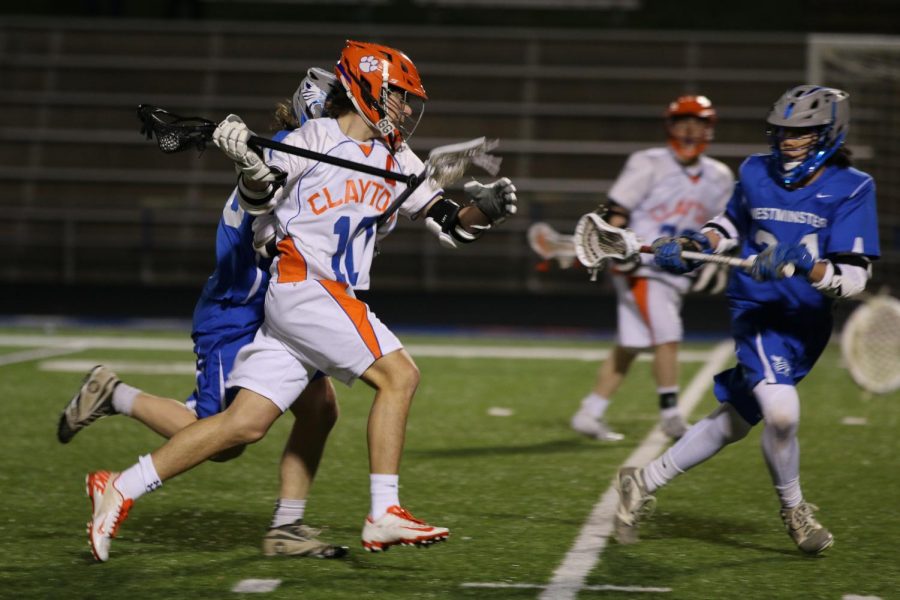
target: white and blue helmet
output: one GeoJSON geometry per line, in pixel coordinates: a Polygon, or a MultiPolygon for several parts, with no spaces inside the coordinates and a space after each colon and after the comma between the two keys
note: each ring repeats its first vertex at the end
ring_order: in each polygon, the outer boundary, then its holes
{"type": "Polygon", "coordinates": [[[292,107],[294,115],[301,125],[308,120],[320,117],[325,113],[325,102],[332,85],[335,81],[335,75],[321,68],[314,67],[309,69],[294,94],[292,100],[292,107]]]}
{"type": "Polygon", "coordinates": [[[792,187],[814,173],[844,144],[849,126],[849,94],[839,89],[812,85],[801,85],[788,90],[774,104],[766,119],[769,125],[768,134],[772,151],[771,169],[785,187],[792,187]],[[817,133],[817,139],[802,158],[789,158],[782,155],[781,144],[785,137],[786,129],[808,129],[817,133]]]}

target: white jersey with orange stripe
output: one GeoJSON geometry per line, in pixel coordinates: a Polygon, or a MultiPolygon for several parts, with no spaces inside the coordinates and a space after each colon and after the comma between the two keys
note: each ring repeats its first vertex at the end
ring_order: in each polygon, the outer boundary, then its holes
{"type": "MultiPolygon", "coordinates": [[[[648,243],[662,236],[676,236],[688,231],[699,231],[706,222],[723,210],[733,190],[735,177],[729,167],[720,161],[701,155],[697,164],[686,166],[678,162],[670,148],[661,147],[639,151],[630,155],[624,168],[609,191],[609,198],[630,211],[629,228],[648,243]]],[[[634,275],[662,279],[680,287],[687,287],[690,283],[685,277],[666,273],[652,265],[652,257],[634,275]]]]}
{"type": "MultiPolygon", "coordinates": [[[[368,289],[370,268],[374,253],[376,219],[405,188],[404,184],[294,155],[268,150],[265,157],[268,165],[286,174],[286,183],[275,210],[279,225],[279,254],[272,266],[272,282],[295,282],[309,279],[339,281],[359,290],[368,289]]],[[[405,145],[393,155],[379,138],[361,143],[344,135],[335,119],[319,118],[308,122],[285,138],[282,142],[355,162],[406,174],[420,173],[424,163],[405,145]]],[[[443,191],[426,180],[397,211],[408,218],[414,217],[443,191]]],[[[397,219],[393,218],[377,233],[380,238],[395,225],[397,219]]]]}

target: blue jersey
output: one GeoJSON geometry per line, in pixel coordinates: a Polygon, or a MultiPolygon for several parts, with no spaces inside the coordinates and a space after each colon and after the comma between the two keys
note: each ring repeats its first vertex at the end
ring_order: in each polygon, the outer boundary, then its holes
{"type": "MultiPolygon", "coordinates": [[[[269,279],[270,259],[264,259],[254,251],[252,224],[255,218],[245,213],[239,203],[237,189],[235,189],[226,203],[218,225],[216,239],[216,269],[207,281],[195,308],[193,326],[194,334],[206,334],[224,330],[256,330],[262,322],[264,310],[263,303],[269,279]]],[[[278,142],[290,132],[283,129],[272,138],[278,142]]]]}
{"type": "MultiPolygon", "coordinates": [[[[264,318],[264,300],[270,277],[269,272],[271,260],[263,258],[254,251],[252,225],[255,217],[246,214],[239,204],[237,188],[226,203],[218,225],[216,239],[216,268],[206,283],[194,310],[192,336],[197,363],[197,386],[186,403],[201,419],[223,411],[234,396],[225,389],[225,382],[240,348],[252,341],[264,318]]],[[[285,137],[290,131],[280,131],[272,138],[277,141],[285,137]]]]}
{"type": "MultiPolygon", "coordinates": [[[[766,155],[753,155],[740,168],[739,179],[725,212],[741,237],[741,257],[756,255],[767,246],[776,242],[805,245],[814,258],[826,258],[837,254],[854,253],[877,259],[879,250],[874,182],[869,175],[855,169],[828,166],[814,182],[805,187],[792,190],[785,189],[770,174],[766,155]]],[[[831,299],[814,288],[804,276],[759,282],[741,270],[733,270],[728,289],[732,329],[738,366],[715,375],[714,394],[720,402],[730,402],[749,424],[756,424],[763,417],[752,390],[761,381],[773,384],[796,385],[808,374],[828,343],[832,328],[831,299]]]]}
{"type": "MultiPolygon", "coordinates": [[[[742,237],[741,258],[759,254],[766,246],[776,243],[803,244],[814,258],[823,258],[842,253],[856,253],[877,259],[879,250],[874,180],[869,175],[853,168],[825,167],[819,178],[807,186],[792,190],[785,189],[769,173],[767,155],[752,155],[742,165],[739,172],[739,180],[724,212],[742,237]]],[[[779,311],[795,312],[829,308],[833,300],[818,291],[803,277],[761,282],[755,281],[745,271],[735,270],[726,293],[732,301],[760,304],[776,304],[779,311]]]]}

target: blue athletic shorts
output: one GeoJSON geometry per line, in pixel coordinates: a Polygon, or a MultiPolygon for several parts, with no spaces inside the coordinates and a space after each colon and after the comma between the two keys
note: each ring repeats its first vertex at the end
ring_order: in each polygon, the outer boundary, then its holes
{"type": "Polygon", "coordinates": [[[732,309],[732,331],[738,365],[715,376],[714,394],[719,401],[731,403],[746,421],[754,426],[762,417],[760,408],[752,392],[753,388],[761,381],[776,384],[796,385],[808,374],[824,350],[831,335],[832,323],[830,312],[821,310],[807,313],[787,313],[762,305],[734,305],[732,309]]]}

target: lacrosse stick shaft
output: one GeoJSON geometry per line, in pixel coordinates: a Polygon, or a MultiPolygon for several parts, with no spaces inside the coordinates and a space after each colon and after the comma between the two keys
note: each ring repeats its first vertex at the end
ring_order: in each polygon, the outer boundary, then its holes
{"type": "Polygon", "coordinates": [[[397,196],[384,212],[376,219],[376,227],[379,227],[388,221],[391,217],[419,186],[424,182],[427,177],[427,169],[421,171],[418,175],[412,175],[407,178],[407,188],[401,194],[397,196]]]}
{"type": "Polygon", "coordinates": [[[258,148],[264,147],[326,163],[347,168],[352,170],[402,182],[408,185],[414,183],[413,175],[407,175],[359,163],[291,145],[278,142],[262,137],[251,135],[248,141],[250,145],[258,148]]]}
{"type": "MultiPolygon", "coordinates": [[[[705,254],[701,252],[683,250],[681,253],[682,258],[702,262],[708,262],[728,265],[746,269],[752,267],[754,261],[751,259],[744,259],[728,256],[712,254],[705,254]]],[[[653,254],[654,252],[651,246],[645,245],[640,247],[640,252],[646,254],[653,254]]]]}
{"type": "MultiPolygon", "coordinates": [[[[755,257],[743,258],[712,254],[705,254],[701,252],[683,250],[681,253],[682,258],[699,262],[723,264],[740,268],[747,271],[751,269],[755,261],[755,257]]],[[[786,264],[781,271],[783,277],[791,277],[795,270],[793,264],[786,264]]],[[[652,247],[645,245],[640,247],[640,253],[650,254],[654,253],[652,247]]]]}

